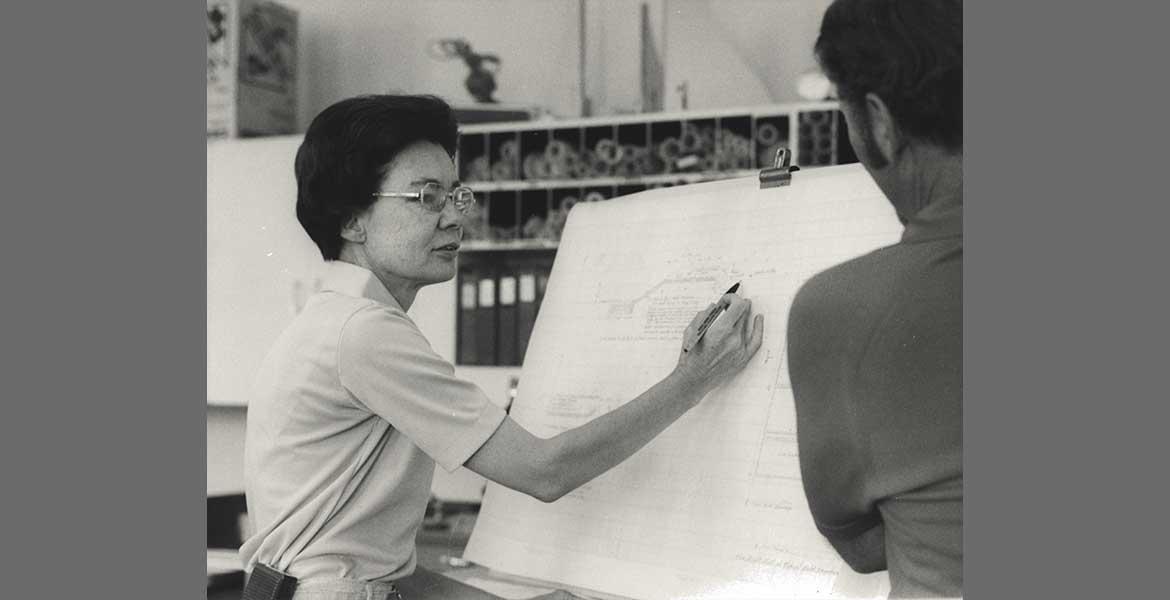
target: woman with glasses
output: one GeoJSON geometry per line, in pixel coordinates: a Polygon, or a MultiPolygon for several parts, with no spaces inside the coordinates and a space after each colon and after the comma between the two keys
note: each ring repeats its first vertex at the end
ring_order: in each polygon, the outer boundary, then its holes
{"type": "MultiPolygon", "coordinates": [[[[249,405],[245,449],[245,481],[248,510],[257,531],[241,547],[241,557],[251,573],[244,598],[492,598],[488,594],[416,567],[415,537],[423,519],[436,463],[451,472],[462,465],[486,478],[546,502],[553,501],[625,460],[745,365],[761,345],[763,316],[750,317],[750,302],[731,293],[721,299],[728,311],[690,352],[680,352],[676,370],[644,393],[597,419],[548,439],[539,439],[514,422],[475,385],[456,376],[452,365],[435,353],[407,313],[420,288],[454,278],[465,213],[475,204],[474,194],[457,182],[454,161],[458,128],[451,109],[440,99],[426,96],[363,96],[338,102],[321,112],[310,125],[296,158],[297,218],[327,260],[323,290],[312,296],[263,361],[249,405]]],[[[702,312],[679,338],[697,326],[702,312]]]]}

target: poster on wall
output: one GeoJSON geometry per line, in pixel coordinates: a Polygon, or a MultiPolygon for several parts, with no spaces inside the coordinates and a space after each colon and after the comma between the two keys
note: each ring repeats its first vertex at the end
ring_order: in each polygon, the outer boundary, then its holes
{"type": "Polygon", "coordinates": [[[273,2],[254,0],[209,0],[207,4],[207,111],[208,115],[207,132],[208,137],[226,136],[230,137],[292,134],[296,129],[297,66],[297,12],[273,2]]]}

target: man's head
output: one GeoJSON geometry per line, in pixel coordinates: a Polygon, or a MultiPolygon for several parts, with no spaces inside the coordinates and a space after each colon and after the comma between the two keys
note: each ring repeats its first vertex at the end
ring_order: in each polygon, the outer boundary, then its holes
{"type": "Polygon", "coordinates": [[[388,167],[403,150],[420,142],[430,142],[442,149],[450,160],[456,153],[457,123],[451,108],[443,100],[429,96],[404,96],[376,95],[346,99],[329,106],[313,120],[296,155],[295,169],[298,191],[296,208],[297,218],[327,260],[338,260],[344,243],[341,229],[354,217],[365,212],[377,199],[372,195],[380,190],[388,167]]]}
{"type": "Polygon", "coordinates": [[[851,141],[861,161],[882,185],[882,169],[900,160],[907,147],[924,146],[945,154],[962,155],[962,4],[961,0],[836,0],[826,11],[814,50],[823,70],[836,87],[849,128],[851,141]]]}

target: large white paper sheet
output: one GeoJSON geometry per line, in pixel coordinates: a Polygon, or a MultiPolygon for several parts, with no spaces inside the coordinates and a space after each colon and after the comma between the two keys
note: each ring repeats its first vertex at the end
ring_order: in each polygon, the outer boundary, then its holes
{"type": "Polygon", "coordinates": [[[499,571],[637,598],[875,597],[889,591],[886,573],[862,576],[850,571],[815,528],[801,486],[795,434],[795,412],[786,366],[786,323],[790,303],[799,286],[817,271],[897,241],[901,228],[890,205],[860,164],[796,172],[791,186],[762,190],[753,178],[653,190],[609,202],[576,205],[568,221],[526,359],[511,416],[536,435],[546,438],[584,423],[627,402],[670,372],[676,363],[683,330],[694,315],[736,282],[766,320],[763,346],[748,367],[624,463],[554,503],[546,504],[491,483],[464,557],[499,571]]]}

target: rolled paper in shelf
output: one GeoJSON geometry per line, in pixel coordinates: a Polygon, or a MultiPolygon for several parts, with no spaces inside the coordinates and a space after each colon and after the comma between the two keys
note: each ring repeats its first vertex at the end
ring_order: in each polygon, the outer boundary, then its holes
{"type": "Polygon", "coordinates": [[[558,140],[552,140],[545,149],[545,157],[551,161],[557,161],[566,159],[570,154],[574,153],[573,149],[565,142],[558,140]]]}
{"type": "Polygon", "coordinates": [[[624,144],[620,146],[621,152],[621,162],[630,163],[637,160],[637,158],[646,150],[642,147],[632,144],[624,144]]]}
{"type": "Polygon", "coordinates": [[[514,180],[516,177],[515,168],[510,162],[498,161],[492,165],[491,170],[492,179],[499,181],[505,181],[514,180]]]}
{"type": "Polygon", "coordinates": [[[676,159],[675,164],[676,169],[681,171],[693,169],[693,168],[702,166],[705,159],[697,154],[687,154],[676,159]]]}
{"type": "Polygon", "coordinates": [[[513,240],[517,238],[519,234],[519,226],[498,226],[491,228],[495,239],[502,240],[513,240]]]}
{"type": "Polygon", "coordinates": [[[468,162],[465,176],[468,181],[483,181],[491,179],[491,172],[488,160],[485,156],[479,156],[468,162]]]}
{"type": "Polygon", "coordinates": [[[554,209],[550,211],[546,220],[546,228],[543,237],[552,241],[559,241],[567,218],[567,211],[554,209]]]}
{"type": "Polygon", "coordinates": [[[661,170],[661,161],[656,161],[656,157],[652,154],[646,153],[641,156],[638,161],[638,168],[641,174],[646,175],[659,173],[661,170]]]}
{"type": "Polygon", "coordinates": [[[517,140],[507,140],[500,145],[500,157],[506,160],[515,160],[519,154],[517,140]]]}
{"type": "Polygon", "coordinates": [[[711,127],[702,127],[698,133],[701,147],[710,148],[715,147],[715,130],[711,127]]]}
{"type": "Polygon", "coordinates": [[[812,124],[817,124],[828,121],[829,115],[828,111],[810,111],[801,113],[801,117],[802,121],[812,124]]]}
{"type": "Polygon", "coordinates": [[[771,146],[777,143],[780,138],[780,133],[777,127],[770,123],[764,123],[757,128],[756,135],[756,140],[762,145],[767,146],[771,146]]]}
{"type": "Polygon", "coordinates": [[[548,176],[553,179],[566,179],[571,177],[571,170],[567,161],[563,160],[547,161],[548,169],[548,176]]]}
{"type": "Polygon", "coordinates": [[[595,153],[590,156],[590,163],[589,163],[591,175],[593,177],[605,176],[609,174],[611,169],[609,163],[608,163],[595,153]]]}
{"type": "Polygon", "coordinates": [[[561,210],[567,213],[580,200],[575,196],[566,196],[561,200],[560,205],[561,210]]]}
{"type": "Polygon", "coordinates": [[[702,146],[702,141],[697,131],[693,128],[686,128],[679,138],[679,143],[681,152],[694,152],[700,150],[702,146]]]}
{"type": "Polygon", "coordinates": [[[665,163],[670,164],[681,154],[681,147],[678,139],[673,137],[668,137],[659,144],[657,154],[662,158],[665,163]]]}
{"type": "Polygon", "coordinates": [[[605,201],[606,199],[605,195],[598,191],[590,191],[584,198],[583,202],[594,202],[605,201]]]}
{"type": "Polygon", "coordinates": [[[522,169],[525,179],[539,179],[539,176],[537,164],[541,157],[536,154],[529,154],[524,157],[522,169]]]}
{"type": "Polygon", "coordinates": [[[610,165],[615,164],[621,160],[623,153],[621,147],[611,139],[606,138],[599,141],[595,148],[595,152],[599,159],[603,162],[610,165]]]}
{"type": "Polygon", "coordinates": [[[580,158],[572,162],[570,167],[571,177],[578,179],[590,177],[590,171],[588,163],[584,160],[580,158]]]}
{"type": "Polygon", "coordinates": [[[735,150],[742,150],[740,149],[750,148],[752,142],[747,138],[737,134],[732,134],[729,138],[728,143],[729,147],[735,150]]]}
{"type": "Polygon", "coordinates": [[[542,237],[542,233],[545,228],[545,219],[538,215],[531,215],[524,224],[521,231],[524,238],[537,238],[542,237]]]}

